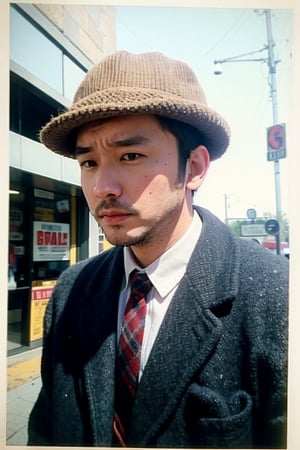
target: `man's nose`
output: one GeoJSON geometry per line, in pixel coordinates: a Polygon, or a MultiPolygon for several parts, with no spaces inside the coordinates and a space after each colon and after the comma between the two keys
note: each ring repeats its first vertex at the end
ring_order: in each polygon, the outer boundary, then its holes
{"type": "Polygon", "coordinates": [[[107,198],[108,196],[112,196],[119,197],[122,191],[121,187],[120,178],[117,172],[114,168],[109,167],[101,167],[97,172],[93,189],[93,192],[98,198],[103,199],[107,198]]]}

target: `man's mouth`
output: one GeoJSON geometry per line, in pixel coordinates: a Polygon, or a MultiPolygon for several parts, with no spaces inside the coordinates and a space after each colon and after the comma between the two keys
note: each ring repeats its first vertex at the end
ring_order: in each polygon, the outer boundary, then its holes
{"type": "Polygon", "coordinates": [[[121,210],[103,210],[99,213],[98,217],[101,222],[108,224],[117,224],[126,220],[131,215],[129,212],[121,210]]]}

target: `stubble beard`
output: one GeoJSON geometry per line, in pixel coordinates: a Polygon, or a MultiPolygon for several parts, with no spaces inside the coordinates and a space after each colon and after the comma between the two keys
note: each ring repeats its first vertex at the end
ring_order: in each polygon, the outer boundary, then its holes
{"type": "MultiPolygon", "coordinates": [[[[93,216],[102,229],[107,240],[110,244],[118,246],[127,247],[145,248],[157,244],[165,239],[170,233],[170,237],[178,221],[180,214],[180,202],[176,202],[167,208],[161,216],[157,216],[151,223],[141,225],[139,230],[136,231],[136,235],[130,236],[127,235],[122,237],[120,235],[123,231],[123,225],[114,225],[111,227],[112,231],[102,228],[99,217],[102,209],[117,208],[126,211],[134,216],[139,216],[139,211],[126,204],[121,204],[118,199],[113,198],[102,202],[96,207],[94,213],[92,212],[93,216]]],[[[180,189],[182,185],[178,183],[175,189],[180,189]]]]}
{"type": "Polygon", "coordinates": [[[103,230],[106,238],[109,243],[113,245],[127,247],[140,247],[138,248],[146,247],[152,243],[153,239],[151,236],[151,227],[146,227],[142,230],[135,236],[129,236],[121,237],[117,235],[122,233],[121,226],[117,225],[113,227],[113,232],[107,232],[107,233],[103,230]]]}
{"type": "MultiPolygon", "coordinates": [[[[132,247],[144,249],[147,247],[149,248],[154,245],[157,245],[159,242],[164,240],[166,236],[173,231],[178,219],[178,208],[172,207],[166,210],[162,216],[155,219],[149,224],[141,225],[139,230],[136,230],[135,235],[129,236],[131,235],[120,236],[123,232],[123,225],[114,225],[108,230],[102,229],[108,242],[113,245],[125,247],[132,247]]],[[[101,226],[99,219],[94,215],[95,219],[98,223],[101,226]]],[[[130,230],[129,232],[135,233],[130,230]]]]}

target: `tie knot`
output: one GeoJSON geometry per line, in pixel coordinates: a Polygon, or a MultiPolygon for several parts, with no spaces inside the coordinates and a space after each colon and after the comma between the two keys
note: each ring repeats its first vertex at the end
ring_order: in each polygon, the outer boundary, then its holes
{"type": "Polygon", "coordinates": [[[152,284],[148,277],[146,273],[136,271],[135,269],[130,275],[131,296],[135,298],[136,301],[140,300],[141,298],[146,297],[148,293],[152,287],[152,284]]]}

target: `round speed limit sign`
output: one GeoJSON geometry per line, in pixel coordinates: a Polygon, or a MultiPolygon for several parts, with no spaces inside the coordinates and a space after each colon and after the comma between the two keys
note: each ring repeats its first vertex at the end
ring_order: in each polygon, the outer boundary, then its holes
{"type": "Polygon", "coordinates": [[[275,125],[269,128],[268,131],[268,146],[270,150],[280,150],[284,148],[285,148],[285,127],[286,126],[278,124],[280,125],[275,125]]]}

